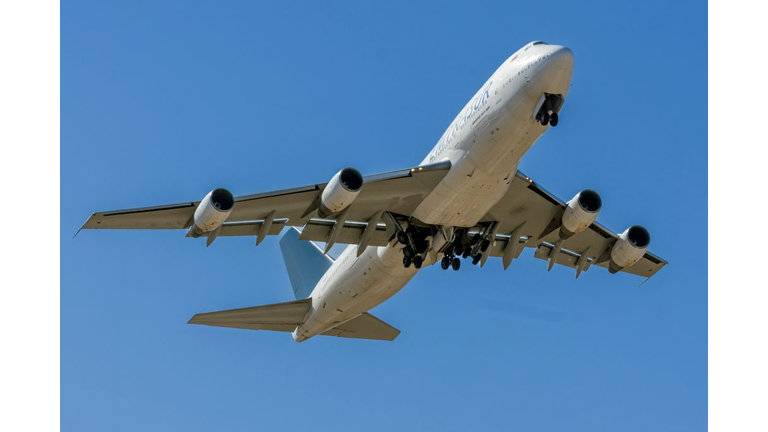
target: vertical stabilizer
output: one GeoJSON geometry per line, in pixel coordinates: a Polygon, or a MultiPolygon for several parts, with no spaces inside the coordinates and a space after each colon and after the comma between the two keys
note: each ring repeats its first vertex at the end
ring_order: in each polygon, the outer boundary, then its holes
{"type": "Polygon", "coordinates": [[[279,243],[296,300],[309,297],[317,283],[332,265],[334,261],[323,253],[321,249],[310,241],[299,240],[300,233],[296,228],[292,227],[286,231],[279,243]]]}

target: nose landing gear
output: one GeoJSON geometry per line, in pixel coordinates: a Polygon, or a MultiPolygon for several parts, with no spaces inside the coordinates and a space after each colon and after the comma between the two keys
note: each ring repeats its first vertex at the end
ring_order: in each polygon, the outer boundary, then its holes
{"type": "Polygon", "coordinates": [[[556,127],[559,122],[558,112],[563,105],[564,99],[561,95],[549,94],[545,93],[542,98],[541,106],[539,110],[536,114],[535,119],[543,126],[551,125],[551,126],[556,127]]]}
{"type": "Polygon", "coordinates": [[[545,126],[548,124],[554,127],[556,127],[559,121],[559,117],[557,112],[550,112],[542,111],[537,118],[541,125],[545,126]]]}

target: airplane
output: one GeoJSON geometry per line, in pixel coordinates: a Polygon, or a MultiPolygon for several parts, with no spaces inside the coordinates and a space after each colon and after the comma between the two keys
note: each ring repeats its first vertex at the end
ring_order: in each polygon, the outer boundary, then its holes
{"type": "Polygon", "coordinates": [[[533,256],[546,261],[549,271],[556,264],[574,268],[576,278],[593,266],[604,267],[611,273],[624,272],[650,278],[668,263],[648,251],[651,236],[646,228],[634,224],[618,235],[595,221],[603,205],[599,193],[586,188],[564,203],[517,169],[522,157],[549,127],[556,127],[572,81],[574,55],[568,47],[536,41],[524,45],[501,65],[466,104],[422,162],[413,168],[365,176],[353,168],[343,168],[326,183],[237,197],[223,187],[211,191],[200,201],[92,214],[81,229],[184,229],[191,238],[205,238],[208,247],[220,236],[253,236],[257,246],[267,237],[286,231],[279,242],[296,301],[193,315],[189,323],[243,329],[289,332],[297,343],[318,335],[393,341],[401,332],[368,312],[400,291],[421,269],[438,263],[443,270],[459,270],[463,258],[482,267],[490,257],[501,259],[504,270],[527,248],[534,249],[533,256]],[[334,261],[327,253],[336,243],[349,245],[334,261]]]}

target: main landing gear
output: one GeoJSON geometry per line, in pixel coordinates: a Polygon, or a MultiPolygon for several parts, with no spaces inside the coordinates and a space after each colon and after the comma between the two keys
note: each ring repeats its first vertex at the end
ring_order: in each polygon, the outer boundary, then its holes
{"type": "Polygon", "coordinates": [[[461,262],[460,258],[451,254],[451,255],[446,254],[441,261],[441,269],[446,270],[451,267],[454,271],[458,271],[461,265],[461,262]]]}
{"type": "Polygon", "coordinates": [[[406,246],[403,249],[403,264],[407,269],[412,263],[417,270],[422,267],[424,260],[424,255],[427,251],[429,244],[426,238],[428,234],[427,232],[419,230],[414,226],[410,226],[405,230],[398,231],[397,236],[398,242],[406,246]]]}
{"type": "Polygon", "coordinates": [[[464,234],[460,235],[448,249],[444,253],[445,255],[441,262],[441,268],[446,271],[450,266],[455,271],[459,270],[461,263],[461,258],[465,259],[471,257],[473,265],[477,265],[482,259],[484,253],[490,245],[490,241],[482,235],[478,233],[468,240],[464,234]]]}
{"type": "MultiPolygon", "coordinates": [[[[472,237],[468,236],[468,229],[464,228],[456,231],[452,241],[446,248],[440,247],[443,256],[440,262],[440,267],[444,270],[451,268],[457,272],[461,266],[461,259],[471,258],[472,264],[477,265],[482,261],[485,253],[491,245],[491,237],[493,232],[492,225],[483,227],[478,233],[474,233],[472,237]]],[[[435,236],[434,227],[428,226],[410,225],[404,229],[396,219],[392,216],[397,231],[396,236],[398,242],[402,245],[403,265],[406,269],[412,265],[418,269],[422,267],[430,247],[429,237],[435,236]]]]}

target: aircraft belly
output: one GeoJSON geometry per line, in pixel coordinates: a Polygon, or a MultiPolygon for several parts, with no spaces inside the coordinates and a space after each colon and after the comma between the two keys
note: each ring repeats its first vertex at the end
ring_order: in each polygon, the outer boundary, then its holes
{"type": "Polygon", "coordinates": [[[545,128],[530,119],[528,98],[522,98],[519,104],[506,109],[478,135],[471,138],[471,144],[454,165],[449,173],[416,209],[413,216],[425,223],[458,227],[472,227],[505,195],[518,166],[520,160],[525,153],[541,135],[545,128]]]}

